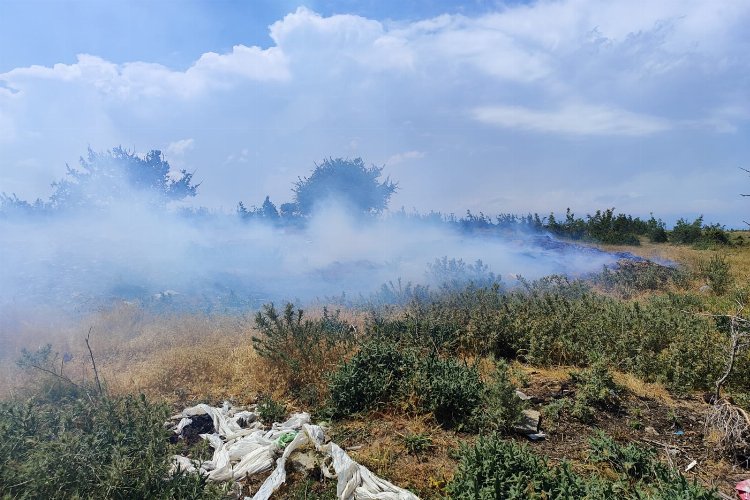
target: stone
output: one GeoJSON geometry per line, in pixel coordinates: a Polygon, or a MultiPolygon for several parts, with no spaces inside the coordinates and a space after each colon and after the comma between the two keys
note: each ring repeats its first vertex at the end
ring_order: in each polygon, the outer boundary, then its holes
{"type": "Polygon", "coordinates": [[[518,424],[516,424],[515,429],[518,433],[525,434],[534,434],[538,432],[539,424],[541,416],[541,412],[531,409],[523,410],[521,418],[518,424]]]}

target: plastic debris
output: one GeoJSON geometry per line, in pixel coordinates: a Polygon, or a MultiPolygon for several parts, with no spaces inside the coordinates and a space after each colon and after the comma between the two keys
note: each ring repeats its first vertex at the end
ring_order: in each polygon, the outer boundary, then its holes
{"type": "Polygon", "coordinates": [[[241,480],[245,477],[272,469],[276,458],[276,466],[254,495],[251,500],[267,500],[286,480],[286,464],[290,456],[303,447],[321,455],[320,466],[322,474],[330,478],[337,478],[337,499],[345,500],[418,500],[417,496],[375,475],[365,467],[352,460],[347,453],[334,443],[325,444],[326,439],[323,427],[310,424],[310,415],[306,413],[293,414],[286,422],[273,424],[270,430],[265,430],[253,412],[233,408],[230,404],[225,402],[220,408],[203,404],[188,408],[172,419],[178,422],[173,428],[176,435],[189,426],[189,418],[208,414],[214,422],[214,432],[199,434],[215,450],[212,458],[199,464],[183,456],[174,456],[172,472],[179,470],[201,474],[211,481],[241,480]],[[332,474],[326,464],[327,459],[331,461],[334,469],[332,474]]]}
{"type": "Polygon", "coordinates": [[[740,499],[741,500],[750,500],[750,479],[746,479],[736,484],[736,490],[740,499]]]}
{"type": "Polygon", "coordinates": [[[686,466],[685,471],[686,472],[690,471],[692,469],[696,466],[698,462],[695,460],[693,460],[686,466]]]}

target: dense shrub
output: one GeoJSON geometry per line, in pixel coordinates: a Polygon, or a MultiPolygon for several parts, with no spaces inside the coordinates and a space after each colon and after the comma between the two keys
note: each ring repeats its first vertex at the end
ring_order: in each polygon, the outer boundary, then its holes
{"type": "Polygon", "coordinates": [[[414,353],[403,349],[396,343],[376,339],[364,344],[349,362],[344,362],[329,378],[329,404],[331,412],[334,417],[346,416],[393,401],[407,393],[411,389],[416,371],[417,358],[414,353]]]}
{"type": "Polygon", "coordinates": [[[487,383],[484,396],[484,402],[478,424],[484,430],[507,432],[511,431],[520,418],[522,412],[527,404],[516,395],[516,389],[510,378],[510,372],[507,362],[501,359],[496,364],[492,380],[487,383]]]}
{"type": "Polygon", "coordinates": [[[699,273],[701,278],[705,279],[707,283],[715,294],[720,295],[726,293],[732,282],[731,267],[729,262],[724,255],[716,254],[709,259],[699,264],[699,273]]]}
{"type": "Polygon", "coordinates": [[[256,314],[255,323],[260,335],[252,337],[253,346],[258,354],[272,362],[274,368],[283,372],[288,388],[295,393],[299,392],[335,366],[340,356],[346,353],[354,341],[350,325],[341,319],[338,311],[331,313],[324,307],[322,317],[317,319],[305,319],[303,310],[295,308],[293,304],[287,303],[282,313],[278,312],[273,304],[267,304],[256,314]]]}
{"type": "Polygon", "coordinates": [[[169,414],[166,406],[151,404],[143,397],[122,397],[87,400],[61,400],[53,404],[30,402],[25,404],[13,402],[0,403],[0,496],[21,498],[223,498],[221,491],[205,484],[201,476],[181,474],[169,476],[172,452],[168,440],[168,434],[163,425],[169,414]]]}
{"type": "Polygon", "coordinates": [[[421,361],[419,378],[417,384],[417,393],[420,399],[420,404],[423,409],[432,413],[437,421],[445,427],[461,427],[474,425],[478,411],[483,403],[484,387],[477,368],[455,359],[442,359],[431,356],[421,361]]]}
{"type": "Polygon", "coordinates": [[[616,407],[618,403],[618,393],[619,389],[614,382],[612,375],[604,363],[599,361],[594,363],[591,367],[570,374],[576,388],[575,400],[571,412],[573,416],[585,422],[592,422],[596,409],[608,410],[616,407]]]}
{"type": "Polygon", "coordinates": [[[627,299],[644,292],[664,291],[674,287],[683,288],[687,285],[690,274],[679,268],[662,265],[649,261],[620,260],[614,268],[604,267],[600,273],[591,276],[590,280],[606,291],[614,293],[620,297],[627,299]]]}

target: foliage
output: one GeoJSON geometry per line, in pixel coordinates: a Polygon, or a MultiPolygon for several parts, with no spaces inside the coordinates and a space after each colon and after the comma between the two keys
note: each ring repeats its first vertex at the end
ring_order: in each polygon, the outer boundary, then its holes
{"type": "Polygon", "coordinates": [[[296,211],[303,215],[310,215],[317,205],[330,199],[345,203],[349,207],[362,214],[368,214],[379,213],[386,209],[391,195],[396,191],[397,185],[388,179],[382,182],[378,181],[382,172],[382,167],[366,167],[362,158],[349,159],[337,158],[328,158],[315,168],[309,177],[301,178],[295,183],[293,190],[295,195],[294,202],[296,211]]]}
{"type": "Polygon", "coordinates": [[[700,216],[691,223],[682,218],[677,221],[670,234],[670,241],[674,243],[683,244],[693,244],[698,242],[702,236],[703,218],[704,217],[700,216]]]}
{"type": "Polygon", "coordinates": [[[588,368],[571,373],[571,377],[576,386],[575,400],[571,412],[573,416],[585,422],[592,422],[595,409],[611,409],[617,405],[619,388],[615,384],[611,374],[603,362],[598,361],[588,368]]]}
{"type": "Polygon", "coordinates": [[[474,446],[463,445],[459,454],[460,460],[455,476],[447,487],[448,497],[458,499],[497,498],[510,499],[615,498],[622,490],[597,478],[586,480],[575,474],[565,462],[560,467],[551,467],[546,460],[530,451],[527,446],[501,440],[496,434],[488,437],[479,437],[474,446]]]}
{"type": "Polygon", "coordinates": [[[467,264],[461,259],[443,257],[440,259],[436,259],[434,263],[428,264],[427,277],[429,283],[436,285],[445,290],[456,290],[471,286],[479,288],[491,287],[500,282],[500,278],[490,271],[488,266],[484,264],[481,260],[477,260],[474,264],[467,264]]]}
{"type": "Polygon", "coordinates": [[[622,498],[629,499],[653,498],[658,499],[677,498],[689,500],[708,500],[716,497],[714,491],[705,489],[694,482],[688,482],[684,476],[657,463],[649,453],[632,446],[625,450],[601,436],[596,444],[596,451],[592,452],[595,461],[608,461],[620,473],[613,478],[598,475],[582,476],[573,472],[567,462],[552,467],[546,459],[533,453],[527,446],[504,441],[497,435],[486,437],[480,437],[473,446],[462,445],[459,455],[459,465],[453,480],[446,486],[449,498],[464,499],[490,498],[519,499],[622,498]]]}
{"type": "Polygon", "coordinates": [[[493,378],[487,385],[484,397],[484,404],[480,411],[479,426],[484,430],[504,432],[510,432],[519,419],[527,404],[517,396],[515,387],[510,378],[510,372],[507,362],[502,359],[495,362],[495,369],[493,378]]]}
{"type": "Polygon", "coordinates": [[[167,406],[151,404],[143,396],[88,400],[62,400],[53,404],[31,401],[27,403],[0,402],[0,496],[20,498],[220,498],[224,495],[214,486],[207,486],[202,476],[180,473],[170,476],[172,450],[168,442],[168,434],[163,425],[169,414],[167,406]]]}
{"type": "Polygon", "coordinates": [[[477,412],[483,403],[484,387],[476,366],[469,366],[464,362],[449,358],[443,359],[434,356],[430,356],[420,362],[419,377],[416,388],[422,408],[432,413],[437,421],[446,428],[472,426],[477,417],[477,412]]]}
{"type": "Polygon", "coordinates": [[[681,269],[662,265],[649,261],[623,260],[619,260],[615,268],[604,267],[601,272],[591,277],[591,281],[606,291],[612,292],[621,297],[627,299],[644,292],[650,292],[668,290],[674,287],[685,288],[688,282],[689,274],[681,269]]]}
{"type": "Polygon", "coordinates": [[[433,446],[433,442],[429,435],[422,433],[410,433],[402,436],[402,439],[404,446],[409,454],[418,455],[427,451],[433,446]]]}
{"type": "Polygon", "coordinates": [[[339,311],[331,313],[324,307],[322,317],[317,319],[304,319],[304,311],[296,308],[288,302],[281,314],[272,303],[266,305],[256,314],[255,323],[260,335],[252,337],[253,346],[260,356],[269,360],[276,368],[286,373],[288,389],[299,391],[311,381],[307,377],[314,373],[325,372],[334,366],[339,355],[346,351],[353,342],[353,338],[350,325],[341,319],[339,311]]]}
{"type": "Polygon", "coordinates": [[[722,295],[726,293],[732,282],[731,265],[724,255],[716,254],[706,261],[702,261],[699,265],[699,274],[701,278],[705,279],[713,292],[717,295],[722,295]]]}
{"type": "Polygon", "coordinates": [[[349,362],[344,362],[329,378],[329,405],[333,417],[347,416],[365,410],[371,409],[398,399],[408,393],[412,386],[412,381],[416,371],[416,357],[414,353],[401,348],[397,343],[378,340],[374,340],[364,344],[349,362]]]}
{"type": "Polygon", "coordinates": [[[262,395],[258,400],[257,408],[256,409],[262,422],[269,425],[275,422],[282,422],[285,418],[287,414],[287,406],[281,402],[276,401],[269,395],[262,395]]]}
{"type": "Polygon", "coordinates": [[[54,209],[93,208],[107,206],[114,202],[131,202],[134,193],[147,197],[149,202],[160,205],[170,201],[195,196],[198,186],[193,183],[191,173],[181,169],[179,178],[170,178],[170,167],[160,151],[153,150],[141,157],[118,146],[109,151],[99,153],[89,149],[87,157],[79,159],[80,170],[67,166],[67,177],[53,184],[54,191],[50,198],[49,206],[54,209]]]}

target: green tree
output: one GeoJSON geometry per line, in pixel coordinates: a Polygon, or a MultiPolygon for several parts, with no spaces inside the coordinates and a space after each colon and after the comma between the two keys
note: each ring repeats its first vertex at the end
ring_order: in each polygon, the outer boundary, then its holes
{"type": "MultiPolygon", "coordinates": [[[[301,178],[294,184],[294,204],[297,212],[303,215],[311,214],[316,205],[329,199],[334,199],[345,204],[363,214],[374,214],[382,212],[387,206],[390,198],[397,188],[396,183],[392,182],[387,178],[381,183],[379,179],[382,173],[382,167],[366,167],[361,158],[349,159],[338,158],[334,159],[329,158],[317,165],[309,177],[301,178]]],[[[282,212],[289,211],[289,207],[282,206],[282,212]]]]}
{"type": "Polygon", "coordinates": [[[90,208],[102,208],[119,201],[128,201],[135,195],[144,197],[152,204],[163,205],[170,201],[179,200],[196,195],[198,185],[192,183],[193,174],[181,169],[178,177],[170,176],[170,166],[159,150],[153,150],[141,157],[119,146],[104,152],[96,152],[89,148],[87,157],[79,159],[80,169],[68,167],[66,178],[52,184],[54,190],[47,207],[55,209],[90,208]]]}

